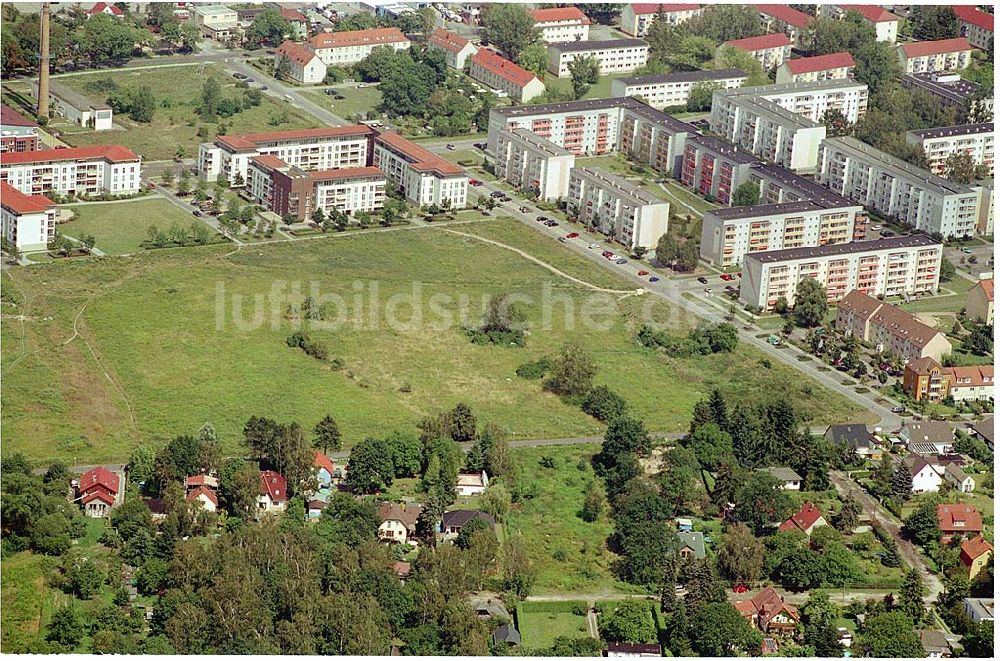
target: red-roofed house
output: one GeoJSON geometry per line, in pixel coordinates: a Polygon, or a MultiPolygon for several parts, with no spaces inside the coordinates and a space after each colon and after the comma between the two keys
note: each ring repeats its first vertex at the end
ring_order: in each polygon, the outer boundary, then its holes
{"type": "Polygon", "coordinates": [[[728,41],[724,43],[723,47],[730,46],[738,50],[749,53],[759,61],[765,71],[779,66],[791,56],[791,41],[786,33],[781,32],[762,36],[728,41]]]}
{"type": "Polygon", "coordinates": [[[5,104],[0,104],[0,153],[35,151],[43,148],[40,138],[38,125],[5,104]]]}
{"type": "Polygon", "coordinates": [[[281,7],[279,10],[283,18],[289,21],[291,28],[291,35],[295,40],[303,39],[308,35],[309,21],[301,12],[291,8],[281,7]]]}
{"type": "Polygon", "coordinates": [[[42,195],[29,196],[22,193],[5,182],[0,182],[0,224],[2,224],[2,237],[21,250],[44,250],[48,242],[54,238],[57,209],[55,203],[42,195]]]}
{"type": "Polygon", "coordinates": [[[392,27],[318,34],[309,39],[306,43],[320,58],[327,66],[344,66],[362,61],[377,47],[388,46],[398,51],[408,49],[411,43],[398,28],[392,27]]]}
{"type": "Polygon", "coordinates": [[[953,367],[944,368],[949,377],[949,386],[948,395],[956,401],[985,400],[994,399],[994,365],[989,365],[953,367]]]}
{"type": "Polygon", "coordinates": [[[314,458],[313,467],[320,488],[324,489],[343,482],[346,469],[345,465],[335,463],[331,458],[324,454],[317,451],[314,458]]]}
{"type": "Polygon", "coordinates": [[[652,22],[657,19],[665,21],[668,25],[678,25],[700,14],[702,10],[699,4],[638,3],[634,3],[624,6],[621,15],[621,30],[632,36],[639,37],[645,36],[652,22]]]}
{"type": "Polygon", "coordinates": [[[777,84],[788,83],[811,82],[852,78],[855,64],[854,59],[850,53],[843,51],[836,53],[818,56],[792,59],[786,61],[777,69],[776,80],[777,84]]]}
{"type": "Polygon", "coordinates": [[[764,29],[768,31],[784,29],[794,43],[799,43],[813,17],[805,13],[792,8],[788,5],[766,4],[754,4],[753,6],[759,13],[764,29]]]}
{"type": "Polygon", "coordinates": [[[455,69],[464,70],[468,59],[478,51],[478,47],[466,38],[442,28],[435,28],[428,40],[429,47],[442,51],[445,55],[447,65],[455,69]]]}
{"type": "Polygon", "coordinates": [[[942,542],[946,543],[954,537],[960,537],[981,534],[983,530],[983,522],[980,514],[975,507],[963,504],[942,504],[937,506],[938,523],[942,533],[942,542]]]}
{"type": "Polygon", "coordinates": [[[80,477],[77,487],[77,498],[81,503],[87,516],[92,517],[103,517],[108,515],[111,509],[118,506],[121,502],[121,480],[119,475],[99,466],[86,472],[80,477]]]}
{"type": "Polygon", "coordinates": [[[812,503],[807,501],[803,505],[800,510],[779,526],[778,530],[782,532],[790,530],[802,530],[808,537],[818,527],[827,525],[826,521],[819,510],[812,503]]]}
{"type": "Polygon", "coordinates": [[[971,580],[976,578],[988,565],[992,556],[993,550],[993,546],[980,535],[968,540],[964,541],[961,546],[960,557],[961,562],[968,572],[968,578],[971,580]]]}
{"type": "Polygon", "coordinates": [[[865,22],[875,29],[877,40],[892,43],[896,43],[900,18],[877,5],[820,5],[819,14],[824,18],[842,19],[850,11],[859,13],[865,22]]]}
{"type": "Polygon", "coordinates": [[[274,471],[268,470],[260,473],[260,489],[257,501],[259,513],[272,513],[284,511],[288,500],[286,477],[274,471]]]}
{"type": "Polygon", "coordinates": [[[987,52],[993,44],[994,18],[992,14],[981,11],[974,6],[966,5],[951,6],[958,19],[960,28],[960,34],[968,39],[971,45],[987,52]]]}
{"type": "Polygon", "coordinates": [[[116,145],[96,146],[68,148],[2,154],[0,158],[0,179],[27,195],[47,194],[51,192],[82,197],[104,193],[114,195],[126,195],[140,191],[141,158],[124,147],[116,145]]]}
{"type": "Polygon", "coordinates": [[[101,14],[105,14],[119,18],[123,18],[124,14],[123,10],[116,6],[102,2],[98,2],[90,9],[85,12],[88,18],[101,14]]]}
{"type": "Polygon", "coordinates": [[[794,632],[800,619],[799,613],[795,607],[785,603],[782,596],[773,587],[769,586],[750,599],[736,602],[732,606],[751,624],[765,633],[787,633],[794,632]]]}
{"type": "Polygon", "coordinates": [[[589,29],[590,21],[577,6],[531,10],[530,14],[535,22],[535,27],[540,30],[542,40],[548,43],[554,43],[585,40],[589,39],[589,29]]]}
{"type": "Polygon", "coordinates": [[[476,54],[471,57],[470,76],[494,89],[502,91],[518,102],[524,103],[544,93],[545,85],[537,76],[516,64],[504,58],[494,51],[486,48],[480,48],[476,54]]]}
{"type": "Polygon", "coordinates": [[[956,71],[966,68],[971,60],[971,45],[965,37],[930,41],[924,41],[901,44],[897,47],[898,58],[906,74],[929,72],[956,71]]]}
{"type": "Polygon", "coordinates": [[[373,165],[381,170],[389,180],[394,182],[407,199],[422,207],[435,205],[440,206],[447,200],[451,207],[457,209],[464,208],[467,203],[468,177],[463,169],[394,132],[385,132],[376,136],[373,145],[373,165]]]}
{"type": "Polygon", "coordinates": [[[287,58],[289,65],[289,75],[292,80],[301,84],[314,84],[323,82],[327,73],[327,66],[315,53],[301,44],[289,40],[282,43],[276,50],[275,60],[277,65],[283,58],[287,58]]]}
{"type": "Polygon", "coordinates": [[[326,214],[335,209],[352,217],[359,212],[371,213],[383,208],[385,201],[386,176],[377,168],[370,166],[316,170],[305,170],[299,167],[288,165],[275,156],[267,154],[250,157],[247,171],[246,191],[254,201],[282,217],[290,216],[300,221],[306,220],[319,208],[326,214]]]}
{"type": "Polygon", "coordinates": [[[966,299],[966,313],[968,317],[992,326],[994,321],[994,283],[992,278],[981,280],[968,291],[966,299]]]}
{"type": "Polygon", "coordinates": [[[188,503],[199,503],[204,510],[211,512],[215,512],[218,507],[218,497],[215,491],[211,488],[205,485],[195,487],[188,492],[185,499],[188,503]]]}

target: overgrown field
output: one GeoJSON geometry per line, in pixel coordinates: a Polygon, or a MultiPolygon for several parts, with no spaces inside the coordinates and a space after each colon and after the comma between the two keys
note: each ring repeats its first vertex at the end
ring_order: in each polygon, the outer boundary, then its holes
{"type": "Polygon", "coordinates": [[[202,226],[203,222],[163,198],[153,197],[134,201],[103,203],[88,203],[69,206],[77,215],[71,222],[59,225],[59,232],[78,239],[90,234],[96,238],[95,248],[107,254],[129,254],[142,251],[142,242],[146,240],[148,227],[153,226],[165,233],[174,226],[187,230],[194,223],[202,226]]]}

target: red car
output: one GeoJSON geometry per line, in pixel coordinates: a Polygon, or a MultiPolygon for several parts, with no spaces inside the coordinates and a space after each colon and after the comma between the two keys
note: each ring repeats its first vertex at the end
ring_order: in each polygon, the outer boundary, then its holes
{"type": "Polygon", "coordinates": [[[483,185],[481,181],[474,179],[470,179],[468,184],[474,187],[478,187],[483,185]]]}
{"type": "Polygon", "coordinates": [[[645,276],[649,275],[649,272],[644,270],[640,271],[638,273],[639,276],[645,276]]]}
{"type": "Polygon", "coordinates": [[[566,235],[567,240],[568,239],[572,239],[577,238],[579,237],[579,233],[573,232],[572,232],[566,235]]]}
{"type": "Polygon", "coordinates": [[[610,251],[606,250],[602,252],[602,256],[606,258],[609,258],[613,253],[610,251]]]}
{"type": "Polygon", "coordinates": [[[733,275],[729,274],[723,274],[720,276],[722,280],[727,281],[731,281],[735,279],[733,275]]]}
{"type": "Polygon", "coordinates": [[[734,593],[741,594],[748,592],[748,590],[747,586],[740,584],[736,584],[733,588],[734,593]]]}

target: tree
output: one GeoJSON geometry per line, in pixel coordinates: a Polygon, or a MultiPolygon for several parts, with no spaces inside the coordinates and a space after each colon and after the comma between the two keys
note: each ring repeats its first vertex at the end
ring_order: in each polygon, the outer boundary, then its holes
{"type": "Polygon", "coordinates": [[[583,411],[601,421],[607,422],[625,413],[626,403],[622,397],[605,386],[597,386],[588,392],[581,406],[583,411]]]}
{"type": "Polygon", "coordinates": [[[341,433],[338,425],[328,413],[322,420],[317,423],[314,429],[313,447],[319,449],[326,455],[330,450],[337,451],[341,448],[341,433]]]}
{"type": "Polygon", "coordinates": [[[821,121],[827,127],[827,137],[838,137],[850,134],[851,126],[847,118],[841,110],[834,108],[830,108],[825,111],[821,121]]]}
{"type": "Polygon", "coordinates": [[[818,18],[810,22],[806,35],[806,42],[810,44],[813,52],[818,55],[823,55],[846,51],[854,53],[865,44],[876,41],[875,29],[865,22],[862,15],[849,11],[842,20],[826,18],[818,18]]]}
{"type": "Polygon", "coordinates": [[[807,277],[799,281],[796,287],[794,303],[795,322],[801,327],[813,328],[822,324],[828,308],[827,296],[824,288],[815,278],[807,277]]]}
{"type": "Polygon", "coordinates": [[[723,545],[719,552],[719,567],[723,573],[738,583],[747,584],[753,583],[760,578],[763,566],[765,551],[764,545],[747,526],[740,522],[729,527],[723,537],[723,545]]]}
{"type": "Polygon", "coordinates": [[[866,619],[864,631],[860,636],[860,643],[859,647],[865,651],[867,656],[882,658],[907,657],[913,658],[923,656],[923,649],[912,622],[904,612],[895,611],[883,613],[866,619]]]}
{"type": "Polygon", "coordinates": [[[854,53],[856,63],[855,74],[855,79],[859,82],[866,84],[871,90],[891,89],[901,77],[901,68],[894,46],[885,42],[869,41],[858,48],[854,53]]]}
{"type": "Polygon", "coordinates": [[[585,57],[576,57],[569,63],[568,68],[571,76],[573,93],[575,99],[581,99],[589,90],[591,85],[597,82],[600,72],[600,65],[596,58],[592,55],[585,57]]]}
{"type": "Polygon", "coordinates": [[[708,470],[716,470],[720,464],[733,460],[733,441],[729,434],[713,421],[700,426],[686,439],[686,446],[693,450],[701,465],[708,470]]]}
{"type": "Polygon", "coordinates": [[[105,14],[100,14],[87,19],[79,30],[76,37],[81,51],[88,57],[94,66],[120,65],[130,58],[135,50],[138,34],[137,30],[126,22],[105,14]]]}
{"type": "Polygon", "coordinates": [[[861,507],[853,495],[849,494],[843,499],[843,504],[840,510],[832,519],[833,526],[842,533],[849,534],[858,527],[860,519],[861,507]]]}
{"type": "Polygon", "coordinates": [[[219,106],[222,100],[222,93],[221,86],[217,78],[211,75],[206,77],[202,85],[200,100],[200,105],[198,111],[202,118],[207,120],[215,117],[218,113],[219,106]]]}
{"type": "Polygon", "coordinates": [[[588,486],[585,493],[583,506],[581,511],[583,520],[587,522],[595,522],[599,520],[605,508],[606,501],[604,492],[600,484],[597,480],[592,480],[588,486]]]}
{"type": "Polygon", "coordinates": [[[411,433],[403,432],[392,432],[384,439],[391,458],[396,478],[406,478],[416,476],[420,472],[423,450],[420,438],[411,433]]]}
{"type": "Polygon", "coordinates": [[[479,500],[479,507],[485,512],[493,516],[496,521],[503,522],[506,518],[510,511],[512,503],[512,497],[508,489],[502,481],[493,481],[479,500]]]}
{"type": "Polygon", "coordinates": [[[482,35],[484,44],[490,44],[496,47],[503,56],[509,60],[516,61],[519,54],[527,47],[541,39],[541,31],[535,27],[535,22],[525,6],[514,4],[492,4],[484,6],[481,15],[481,20],[483,27],[482,35]]]}
{"type": "Polygon", "coordinates": [[[251,47],[254,48],[262,46],[273,47],[279,46],[291,29],[290,21],[282,16],[280,12],[272,9],[267,9],[256,16],[246,32],[246,37],[251,47]]]}
{"type": "Polygon", "coordinates": [[[641,420],[625,415],[614,419],[609,425],[606,431],[601,451],[594,459],[599,474],[604,475],[611,469],[623,462],[626,457],[636,457],[640,455],[648,454],[651,448],[651,441],[641,420]]]}
{"type": "Polygon", "coordinates": [[[928,595],[928,590],[919,571],[916,567],[911,567],[905,572],[896,604],[902,612],[908,615],[915,624],[919,624],[926,614],[926,610],[923,599],[928,595]]]}
{"type": "Polygon", "coordinates": [[[937,508],[935,502],[928,500],[923,503],[911,514],[905,519],[903,530],[907,536],[921,546],[925,546],[940,538],[941,534],[937,514],[937,508]]]}
{"type": "Polygon", "coordinates": [[[73,648],[81,641],[86,632],[85,623],[78,609],[71,604],[57,609],[53,614],[49,623],[46,639],[66,647],[73,648]]]}
{"type": "Polygon", "coordinates": [[[962,345],[963,350],[969,352],[982,356],[993,352],[993,347],[992,326],[978,326],[963,338],[962,345]]]}
{"type": "Polygon", "coordinates": [[[751,206],[758,203],[760,190],[758,184],[750,180],[739,185],[734,191],[731,204],[735,207],[744,206],[751,206]]]}
{"type": "Polygon", "coordinates": [[[691,88],[686,104],[686,110],[689,112],[702,112],[710,109],[712,102],[714,91],[719,88],[711,83],[703,83],[695,83],[691,88]]]}
{"type": "Polygon", "coordinates": [[[535,42],[524,47],[517,55],[517,63],[524,68],[533,73],[541,79],[543,79],[547,70],[548,60],[548,54],[546,44],[542,42],[535,42]]]}
{"type": "Polygon", "coordinates": [[[957,18],[951,6],[933,5],[914,5],[908,17],[913,30],[913,37],[918,41],[930,41],[948,39],[959,35],[959,26],[957,18]]]}
{"type": "Polygon", "coordinates": [[[290,80],[292,75],[292,63],[290,58],[283,53],[276,60],[273,74],[276,79],[281,80],[290,80]]]}
{"type": "Polygon", "coordinates": [[[348,481],[361,493],[373,493],[389,487],[392,483],[395,471],[389,451],[384,441],[373,438],[368,438],[352,448],[348,465],[348,481]]]}
{"type": "Polygon", "coordinates": [[[795,508],[789,494],[781,488],[778,480],[766,472],[754,472],[743,486],[736,490],[734,497],[735,508],[733,514],[735,519],[744,523],[758,534],[770,525],[787,519],[795,508]]]}
{"type": "Polygon", "coordinates": [[[646,643],[654,642],[656,638],[656,630],[652,617],[650,604],[642,600],[621,601],[611,612],[602,612],[600,620],[600,627],[602,636],[605,640],[617,642],[646,643]]]}
{"type": "Polygon", "coordinates": [[[912,476],[909,468],[905,462],[898,461],[893,471],[890,489],[890,493],[892,497],[902,502],[908,500],[912,495],[913,485],[912,476]]]}
{"type": "Polygon", "coordinates": [[[749,624],[731,604],[724,602],[707,604],[696,611],[691,620],[690,640],[693,648],[700,656],[732,656],[734,651],[750,652],[759,649],[761,634],[749,624]]]}
{"type": "Polygon", "coordinates": [[[545,383],[545,388],[558,395],[571,397],[583,395],[591,389],[596,367],[588,353],[579,345],[572,343],[568,343],[563,346],[559,356],[553,361],[549,379],[545,383]]]}
{"type": "Polygon", "coordinates": [[[944,164],[945,172],[944,177],[959,184],[969,184],[981,178],[985,174],[980,166],[977,166],[973,158],[970,154],[963,152],[953,152],[946,158],[944,164]]]}

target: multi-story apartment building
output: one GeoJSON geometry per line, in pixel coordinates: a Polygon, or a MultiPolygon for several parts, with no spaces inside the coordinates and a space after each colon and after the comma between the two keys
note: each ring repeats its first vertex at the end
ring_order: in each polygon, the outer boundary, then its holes
{"type": "Polygon", "coordinates": [[[613,78],[611,82],[611,97],[639,97],[652,107],[661,110],[667,107],[686,105],[692,89],[696,85],[707,85],[721,89],[737,89],[747,80],[747,74],[740,69],[723,69],[721,70],[706,70],[634,77],[613,78]]]}
{"type": "Polygon", "coordinates": [[[54,238],[57,211],[55,203],[43,195],[26,195],[4,181],[0,181],[0,226],[2,226],[2,236],[19,250],[23,251],[44,249],[49,241],[54,238]]]}
{"type": "Polygon", "coordinates": [[[569,188],[570,170],[575,166],[575,155],[567,150],[536,134],[525,128],[502,129],[497,137],[494,154],[495,174],[498,178],[511,184],[522,191],[537,195],[541,200],[553,200],[565,197],[569,188]]]}
{"type": "Polygon", "coordinates": [[[377,135],[374,140],[373,164],[381,170],[389,180],[396,184],[407,199],[421,207],[435,205],[450,204],[451,208],[460,209],[466,206],[469,179],[464,170],[396,133],[386,132],[377,135]]]}
{"type": "Polygon", "coordinates": [[[757,37],[752,37],[724,42],[723,47],[729,46],[741,51],[748,53],[760,62],[765,71],[778,67],[791,56],[791,42],[786,32],[780,32],[757,37]]]}
{"type": "Polygon", "coordinates": [[[971,45],[965,37],[959,37],[950,39],[905,43],[897,46],[897,54],[904,73],[911,74],[915,73],[957,71],[967,67],[971,60],[971,45]]]}
{"type": "Polygon", "coordinates": [[[26,118],[5,104],[0,104],[0,153],[35,151],[42,148],[39,128],[36,123],[26,118]]]}
{"type": "Polygon", "coordinates": [[[667,232],[669,216],[669,203],[623,179],[595,168],[575,167],[571,170],[569,190],[567,197],[567,213],[586,225],[630,248],[643,247],[655,247],[660,237],[667,232]]]}
{"type": "Polygon", "coordinates": [[[621,15],[621,28],[623,32],[635,37],[644,37],[654,20],[662,20],[670,25],[676,26],[700,14],[702,10],[699,4],[632,3],[623,7],[621,15]]]}
{"type": "Polygon", "coordinates": [[[946,180],[916,166],[889,155],[850,137],[827,138],[822,143],[819,183],[847,197],[917,229],[936,234],[946,238],[975,235],[980,210],[981,193],[963,185],[946,180]]]}
{"type": "MultiPolygon", "coordinates": [[[[744,99],[754,100],[759,103],[768,102],[815,122],[822,122],[824,114],[829,110],[836,110],[842,113],[848,122],[855,123],[867,110],[868,90],[866,85],[850,79],[834,79],[821,81],[780,84],[752,87],[745,87],[735,90],[721,90],[716,93],[727,107],[744,99]]],[[[713,111],[716,102],[713,97],[713,111]]]]}
{"type": "Polygon", "coordinates": [[[449,67],[460,70],[464,70],[468,59],[477,53],[478,47],[466,38],[442,28],[435,28],[428,40],[428,47],[442,51],[445,55],[446,62],[449,67]]]}
{"type": "Polygon", "coordinates": [[[858,12],[866,23],[870,25],[875,31],[877,40],[895,44],[897,39],[900,17],[876,5],[818,5],[819,15],[824,18],[843,19],[848,11],[858,12]]]}
{"type": "Polygon", "coordinates": [[[469,76],[509,96],[520,103],[524,103],[544,93],[545,85],[537,76],[516,64],[504,58],[494,51],[486,48],[480,48],[470,59],[470,67],[469,76]]]}
{"type": "Polygon", "coordinates": [[[315,52],[296,42],[288,40],[282,43],[276,50],[275,61],[276,65],[286,58],[289,64],[289,74],[292,80],[301,84],[315,84],[323,82],[327,73],[327,67],[315,52]]]}
{"type": "Polygon", "coordinates": [[[932,173],[946,178],[945,161],[952,154],[968,154],[976,165],[983,165],[991,177],[994,172],[994,124],[991,122],[936,128],[912,130],[906,133],[907,143],[919,146],[924,150],[932,173]]]}
{"type": "Polygon", "coordinates": [[[5,154],[0,162],[0,179],[26,195],[41,195],[53,193],[78,197],[85,197],[102,194],[115,195],[134,194],[140,190],[141,157],[126,148],[118,145],[69,148],[5,154]]]}
{"type": "Polygon", "coordinates": [[[542,42],[553,43],[585,40],[589,39],[589,32],[590,20],[576,7],[567,7],[531,10],[530,14],[534,21],[534,27],[540,30],[542,42]]]}
{"type": "Polygon", "coordinates": [[[754,4],[753,7],[758,10],[763,28],[767,31],[775,31],[784,29],[793,43],[800,44],[813,17],[803,12],[796,10],[788,5],[772,4],[754,4]]]}
{"type": "MultiPolygon", "coordinates": [[[[856,337],[874,346],[876,350],[898,357],[904,362],[929,358],[939,362],[944,355],[952,352],[951,344],[943,334],[921,322],[913,315],[895,306],[879,300],[860,290],[852,290],[838,302],[835,326],[842,333],[856,337]]],[[[940,253],[937,258],[940,262],[940,253]]]]}
{"type": "Polygon", "coordinates": [[[994,396],[994,367],[990,365],[977,366],[953,367],[944,368],[948,375],[948,394],[955,402],[983,400],[992,400],[994,396]]]}
{"type": "Polygon", "coordinates": [[[360,212],[373,212],[384,207],[386,178],[379,168],[369,166],[365,167],[307,171],[287,164],[272,155],[253,156],[249,162],[246,191],[256,203],[283,217],[290,216],[299,220],[307,220],[317,208],[326,213],[335,210],[352,216],[360,212]]]}
{"type": "Polygon", "coordinates": [[[830,207],[810,200],[715,209],[704,213],[700,249],[702,258],[719,267],[740,266],[746,253],[846,243],[853,240],[857,214],[864,212],[862,206],[844,200],[849,206],[830,207]]]}
{"type": "Polygon", "coordinates": [[[937,292],[943,246],[926,235],[914,234],[894,238],[752,253],[744,255],[740,291],[740,302],[770,310],[782,298],[792,306],[797,283],[806,278],[815,278],[826,291],[829,301],[838,301],[855,288],[874,296],[898,296],[937,292]]]}
{"type": "Polygon", "coordinates": [[[993,45],[994,21],[993,14],[987,13],[969,5],[957,5],[951,7],[959,20],[960,34],[968,39],[971,45],[987,52],[993,45]]]}
{"type": "Polygon", "coordinates": [[[369,127],[362,125],[218,136],[214,143],[203,143],[199,149],[198,169],[201,176],[209,181],[216,181],[221,175],[234,187],[241,187],[246,183],[248,162],[251,157],[266,154],[274,156],[287,164],[305,170],[321,170],[362,167],[369,163],[369,143],[374,131],[369,127]]]}
{"type": "Polygon", "coordinates": [[[760,163],[758,158],[738,147],[708,135],[689,135],[685,141],[679,177],[682,183],[706,198],[714,199],[726,205],[730,204],[732,196],[738,186],[748,179],[751,170],[760,163]]]}
{"type": "Polygon", "coordinates": [[[594,57],[598,62],[600,75],[610,75],[634,70],[645,65],[647,61],[649,45],[639,39],[612,39],[599,41],[579,41],[548,44],[548,70],[561,78],[571,77],[569,66],[576,58],[594,57]]]}
{"type": "Polygon", "coordinates": [[[799,83],[845,79],[852,78],[855,64],[853,56],[845,51],[817,56],[792,59],[788,60],[777,68],[776,79],[777,84],[794,83],[799,83]]]}
{"type": "Polygon", "coordinates": [[[944,106],[957,108],[963,111],[968,111],[969,121],[979,121],[976,117],[987,113],[992,120],[994,102],[992,94],[988,94],[981,98],[981,86],[974,82],[963,79],[958,73],[918,73],[903,76],[902,81],[903,87],[909,89],[922,89],[933,95],[944,106]]]}
{"type": "Polygon", "coordinates": [[[396,50],[404,50],[410,48],[410,42],[398,28],[391,27],[329,33],[325,32],[318,33],[306,42],[308,47],[328,66],[342,66],[362,62],[376,47],[389,46],[396,50]]]}
{"type": "Polygon", "coordinates": [[[939,402],[948,396],[949,384],[949,373],[933,358],[928,356],[909,361],[904,367],[901,387],[914,401],[922,401],[939,402]]]}
{"type": "Polygon", "coordinates": [[[971,319],[990,326],[994,326],[994,283],[993,278],[980,280],[967,292],[965,302],[966,314],[971,319]]]}

